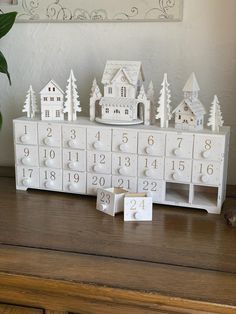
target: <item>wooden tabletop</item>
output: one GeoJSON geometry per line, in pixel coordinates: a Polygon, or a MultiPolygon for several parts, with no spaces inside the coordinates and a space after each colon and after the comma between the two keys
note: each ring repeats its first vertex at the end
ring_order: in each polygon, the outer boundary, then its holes
{"type": "MultiPolygon", "coordinates": [[[[236,229],[226,225],[222,215],[210,215],[203,211],[155,205],[152,222],[124,223],[122,213],[113,218],[95,210],[96,199],[92,197],[32,190],[25,192],[15,190],[14,181],[10,178],[0,178],[0,302],[14,302],[4,285],[16,289],[34,286],[35,292],[39,292],[38,284],[49,292],[52,287],[56,285],[61,294],[66,291],[74,295],[78,293],[85,299],[92,296],[96,299],[96,313],[107,313],[103,310],[99,311],[98,303],[106,297],[113,298],[105,301],[110,304],[115,300],[120,306],[129,303],[130,307],[140,303],[144,313],[151,313],[151,309],[156,312],[162,308],[160,313],[164,313],[163,306],[202,310],[217,313],[236,313],[236,229]],[[150,312],[144,312],[145,303],[150,312]]],[[[45,307],[45,302],[53,302],[38,294],[37,301],[30,292],[27,296],[28,305],[45,307]]],[[[225,203],[224,208],[236,206],[236,200],[228,199],[225,203]]],[[[68,311],[75,310],[74,301],[70,303],[68,311]]],[[[21,300],[18,289],[14,295],[14,299],[21,300]]]]}

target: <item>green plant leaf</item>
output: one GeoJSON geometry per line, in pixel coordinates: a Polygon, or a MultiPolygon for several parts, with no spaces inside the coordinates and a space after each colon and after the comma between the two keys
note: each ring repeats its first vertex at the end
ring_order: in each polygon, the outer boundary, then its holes
{"type": "Polygon", "coordinates": [[[2,115],[0,111],[0,131],[2,127],[2,115]]]}
{"type": "Polygon", "coordinates": [[[0,14],[0,38],[1,38],[7,34],[12,27],[14,23],[16,18],[17,12],[12,12],[8,13],[0,14]]]}
{"type": "Polygon", "coordinates": [[[8,67],[7,62],[3,54],[0,51],[0,72],[6,74],[8,78],[9,82],[10,86],[11,84],[11,80],[10,75],[8,71],[8,67]]]}

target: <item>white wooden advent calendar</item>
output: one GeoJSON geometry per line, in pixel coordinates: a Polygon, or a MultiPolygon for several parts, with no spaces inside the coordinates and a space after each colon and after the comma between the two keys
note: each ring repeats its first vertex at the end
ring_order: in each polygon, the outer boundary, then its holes
{"type": "Polygon", "coordinates": [[[159,128],[155,126],[136,125],[124,126],[103,125],[80,116],[76,122],[62,121],[43,121],[36,118],[21,118],[14,120],[15,158],[16,162],[16,185],[18,190],[26,190],[30,188],[66,192],[80,194],[96,195],[97,188],[103,188],[120,187],[132,192],[150,192],[155,203],[197,208],[206,210],[210,213],[220,213],[223,202],[225,198],[229,140],[229,127],[222,127],[218,133],[206,129],[197,132],[172,128],[159,128]]]}

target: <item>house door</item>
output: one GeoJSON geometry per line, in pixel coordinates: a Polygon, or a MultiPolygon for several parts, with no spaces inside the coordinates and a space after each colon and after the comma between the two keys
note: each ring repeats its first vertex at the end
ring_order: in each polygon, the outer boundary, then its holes
{"type": "Polygon", "coordinates": [[[113,113],[113,116],[114,120],[120,120],[121,118],[121,113],[119,109],[115,109],[113,113]]]}

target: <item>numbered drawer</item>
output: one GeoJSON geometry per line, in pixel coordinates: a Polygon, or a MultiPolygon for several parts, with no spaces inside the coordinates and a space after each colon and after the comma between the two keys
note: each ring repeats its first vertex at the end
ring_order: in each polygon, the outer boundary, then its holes
{"type": "Polygon", "coordinates": [[[117,188],[121,188],[127,190],[131,192],[137,192],[137,178],[135,177],[117,176],[112,176],[112,186],[117,188]]]}
{"type": "Polygon", "coordinates": [[[113,129],[112,142],[112,151],[118,152],[133,153],[137,154],[137,132],[135,131],[117,129],[113,129]]]}
{"type": "Polygon", "coordinates": [[[213,160],[218,161],[222,160],[223,157],[224,159],[225,141],[225,137],[223,136],[214,136],[210,135],[210,136],[198,134],[196,136],[195,134],[194,149],[194,159],[209,160],[213,160]]]}
{"type": "Polygon", "coordinates": [[[62,170],[58,169],[56,169],[40,168],[40,188],[45,189],[52,190],[56,190],[61,191],[62,189],[62,170]]]}
{"type": "Polygon", "coordinates": [[[22,144],[37,145],[38,143],[37,124],[37,122],[32,123],[14,122],[14,131],[15,143],[18,144],[22,144]]]}
{"type": "Polygon", "coordinates": [[[51,147],[60,147],[61,145],[61,125],[59,124],[44,123],[40,123],[39,122],[38,127],[39,145],[45,145],[51,147]]]}
{"type": "Polygon", "coordinates": [[[197,183],[208,185],[216,185],[216,186],[220,185],[222,180],[221,167],[221,163],[212,161],[206,162],[208,161],[193,161],[193,180],[192,178],[193,183],[197,183]]]}
{"type": "Polygon", "coordinates": [[[63,147],[67,148],[78,149],[86,149],[86,128],[84,128],[73,126],[63,126],[63,131],[62,129],[63,135],[63,147]]]}
{"type": "Polygon", "coordinates": [[[79,194],[86,194],[86,173],[84,172],[66,171],[64,171],[63,174],[63,191],[79,194]]]}
{"type": "Polygon", "coordinates": [[[110,188],[111,186],[111,175],[100,174],[88,173],[87,174],[87,194],[92,195],[97,195],[97,188],[110,188]]]}
{"type": "Polygon", "coordinates": [[[164,188],[165,184],[163,181],[147,179],[139,179],[138,182],[138,192],[140,193],[144,192],[149,194],[152,198],[153,202],[154,202],[158,203],[163,201],[164,199],[164,188]]]}
{"type": "Polygon", "coordinates": [[[184,158],[189,158],[191,159],[193,155],[193,135],[189,134],[175,133],[168,133],[166,137],[166,156],[170,156],[169,157],[173,156],[179,158],[183,157],[184,158]]]}
{"type": "Polygon", "coordinates": [[[113,153],[112,156],[112,173],[113,175],[132,176],[137,176],[137,155],[131,154],[125,154],[113,153]]]}
{"type": "Polygon", "coordinates": [[[107,128],[87,128],[87,149],[90,150],[106,151],[110,152],[111,150],[111,130],[107,128]]]}
{"type": "Polygon", "coordinates": [[[86,171],[86,152],[81,150],[76,150],[64,149],[63,152],[63,168],[66,169],[74,171],[86,171]]]}
{"type": "Polygon", "coordinates": [[[90,172],[96,173],[111,174],[111,153],[105,152],[87,151],[87,171],[90,172]]]}
{"type": "Polygon", "coordinates": [[[16,170],[16,174],[17,178],[16,177],[17,184],[17,188],[20,189],[26,190],[28,188],[38,188],[39,186],[39,168],[35,167],[29,167],[21,166],[17,166],[16,170]]]}
{"type": "Polygon", "coordinates": [[[139,132],[138,139],[138,153],[142,155],[147,155],[164,156],[165,152],[165,134],[163,133],[153,133],[139,132]]]}
{"type": "Polygon", "coordinates": [[[15,158],[17,165],[21,165],[30,167],[31,166],[36,167],[39,165],[38,158],[38,147],[36,146],[30,146],[20,145],[16,145],[15,150],[15,158]]]}
{"type": "Polygon", "coordinates": [[[178,182],[189,182],[191,181],[192,167],[192,160],[186,160],[176,159],[166,158],[165,163],[165,178],[167,181],[178,182]]]}
{"type": "Polygon", "coordinates": [[[56,168],[60,168],[62,167],[61,156],[61,149],[59,148],[53,147],[55,148],[43,147],[39,147],[39,162],[41,167],[56,168]]]}
{"type": "Polygon", "coordinates": [[[138,159],[138,175],[139,177],[152,178],[159,179],[163,179],[164,171],[164,158],[160,157],[153,157],[139,156],[138,159]]]}

